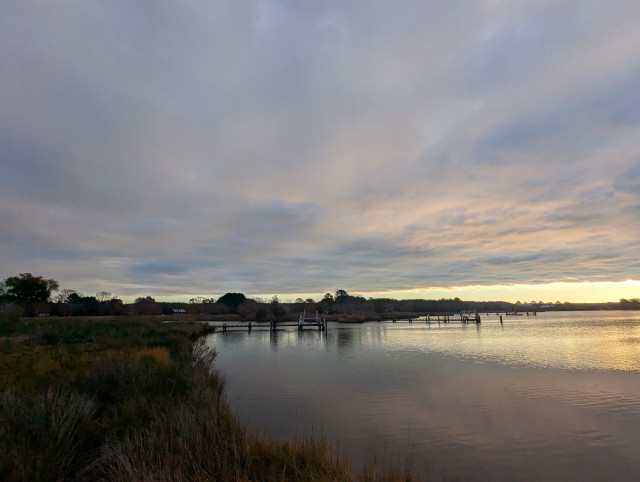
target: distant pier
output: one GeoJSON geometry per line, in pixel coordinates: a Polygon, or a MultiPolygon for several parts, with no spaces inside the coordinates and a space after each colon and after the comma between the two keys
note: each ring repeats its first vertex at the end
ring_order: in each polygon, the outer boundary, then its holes
{"type": "MultiPolygon", "coordinates": [[[[275,331],[279,328],[290,327],[296,327],[300,332],[306,328],[315,328],[321,331],[326,331],[327,327],[326,318],[319,316],[317,311],[315,317],[306,317],[306,312],[303,312],[298,321],[299,322],[281,322],[274,320],[270,320],[268,327],[270,331],[275,331]]],[[[215,325],[215,328],[221,328],[223,332],[225,332],[230,329],[240,329],[247,330],[250,332],[254,329],[264,329],[268,326],[264,323],[260,323],[254,324],[253,322],[243,323],[226,323],[226,322],[221,325],[215,325]]]]}
{"type": "MultiPolygon", "coordinates": [[[[217,324],[213,326],[217,330],[221,329],[224,332],[231,330],[246,330],[250,332],[255,329],[276,331],[278,328],[295,328],[302,330],[309,328],[313,328],[322,331],[326,331],[328,325],[325,317],[321,317],[316,310],[315,316],[311,317],[307,317],[305,312],[301,314],[297,322],[293,321],[280,321],[272,320],[268,322],[246,322],[244,323],[236,322],[217,324]]],[[[469,311],[462,310],[455,312],[430,312],[423,314],[415,313],[411,315],[403,315],[399,313],[394,314],[390,313],[388,319],[378,320],[378,323],[450,323],[454,322],[479,324],[482,320],[480,314],[477,310],[469,311]]],[[[537,312],[533,310],[526,312],[513,312],[499,311],[483,312],[487,315],[494,314],[500,318],[500,322],[503,323],[503,314],[509,317],[516,316],[537,316],[537,312]]],[[[368,320],[374,323],[375,320],[368,320]]]]}
{"type": "Polygon", "coordinates": [[[381,323],[388,323],[409,322],[407,323],[419,322],[432,323],[430,322],[447,323],[458,321],[464,323],[481,323],[481,319],[480,314],[476,311],[468,312],[462,311],[460,312],[447,312],[429,313],[416,317],[410,317],[396,316],[388,320],[380,320],[381,323]],[[420,319],[424,316],[424,320],[420,319]]]}

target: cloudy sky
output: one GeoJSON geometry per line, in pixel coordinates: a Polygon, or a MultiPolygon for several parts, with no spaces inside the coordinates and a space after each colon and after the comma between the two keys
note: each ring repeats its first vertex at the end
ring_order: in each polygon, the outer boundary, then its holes
{"type": "Polygon", "coordinates": [[[374,296],[481,299],[601,301],[640,295],[640,1],[610,0],[258,1],[23,1],[0,2],[0,279],[27,271],[60,281],[60,286],[91,294],[104,289],[124,298],[148,294],[163,298],[241,291],[253,295],[317,295],[338,289],[374,296]]]}

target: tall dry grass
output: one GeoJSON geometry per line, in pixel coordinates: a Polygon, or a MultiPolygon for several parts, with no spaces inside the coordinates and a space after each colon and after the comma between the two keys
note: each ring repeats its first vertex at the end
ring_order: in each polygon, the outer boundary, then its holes
{"type": "Polygon", "coordinates": [[[85,394],[54,389],[49,389],[46,393],[33,395],[20,395],[10,392],[0,393],[0,466],[0,480],[65,480],[83,477],[83,471],[90,464],[94,454],[91,449],[96,446],[96,438],[98,431],[95,421],[96,406],[94,400],[85,394]]]}

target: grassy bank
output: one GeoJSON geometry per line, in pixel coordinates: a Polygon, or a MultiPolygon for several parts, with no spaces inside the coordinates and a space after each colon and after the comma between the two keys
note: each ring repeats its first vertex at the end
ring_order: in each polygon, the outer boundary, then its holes
{"type": "MultiPolygon", "coordinates": [[[[189,480],[194,481],[217,480],[275,481],[286,480],[352,480],[350,465],[321,436],[283,442],[250,432],[238,423],[224,397],[224,381],[214,366],[215,355],[199,340],[209,330],[203,324],[128,317],[124,318],[68,319],[0,319],[0,480],[189,480]]],[[[368,467],[355,479],[362,480],[408,480],[405,473],[368,467]]]]}

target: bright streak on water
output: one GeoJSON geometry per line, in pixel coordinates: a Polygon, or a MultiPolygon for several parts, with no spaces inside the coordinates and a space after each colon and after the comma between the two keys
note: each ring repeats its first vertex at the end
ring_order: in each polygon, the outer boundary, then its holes
{"type": "Polygon", "coordinates": [[[495,315],[484,315],[482,324],[368,323],[361,325],[330,324],[326,335],[314,330],[230,332],[211,335],[208,342],[218,350],[218,364],[229,377],[228,398],[242,420],[274,436],[300,435],[311,430],[323,432],[359,465],[374,454],[380,459],[407,462],[424,474],[448,479],[479,480],[639,480],[640,469],[640,312],[548,312],[535,317],[505,317],[502,325],[495,315]]]}

